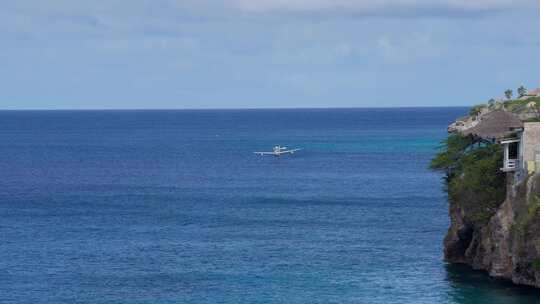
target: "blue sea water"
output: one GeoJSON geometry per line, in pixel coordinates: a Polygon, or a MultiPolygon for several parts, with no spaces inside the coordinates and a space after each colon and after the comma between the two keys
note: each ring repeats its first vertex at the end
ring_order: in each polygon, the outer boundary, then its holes
{"type": "Polygon", "coordinates": [[[447,123],[467,112],[465,108],[412,108],[404,109],[221,110],[191,111],[0,111],[0,303],[385,303],[540,303],[540,293],[489,278],[466,267],[447,265],[442,261],[442,240],[449,224],[446,198],[442,190],[441,175],[427,169],[428,163],[445,134],[447,123]],[[299,154],[283,157],[260,157],[251,152],[270,149],[275,144],[304,148],[299,154]]]}

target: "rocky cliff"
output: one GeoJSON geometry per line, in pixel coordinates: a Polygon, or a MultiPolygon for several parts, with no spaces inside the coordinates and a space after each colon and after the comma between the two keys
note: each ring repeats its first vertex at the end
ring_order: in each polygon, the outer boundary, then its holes
{"type": "MultiPolygon", "coordinates": [[[[540,287],[540,176],[531,175],[518,181],[512,173],[507,173],[506,178],[506,199],[495,206],[491,206],[491,210],[484,210],[488,219],[476,220],[474,213],[479,211],[472,209],[470,200],[474,199],[474,193],[454,193],[450,198],[450,210],[451,225],[444,241],[444,254],[447,261],[453,263],[465,263],[476,269],[488,271],[490,276],[509,279],[515,283],[540,287]]],[[[481,202],[482,208],[489,208],[481,202]]],[[[454,178],[462,178],[458,176],[454,178]]]]}
{"type": "MultiPolygon", "coordinates": [[[[500,170],[503,165],[503,148],[500,142],[504,139],[520,137],[527,122],[540,121],[540,95],[531,96],[527,95],[517,100],[494,101],[471,108],[468,116],[460,118],[448,127],[449,135],[431,164],[431,168],[445,172],[446,190],[448,194],[451,225],[444,240],[444,255],[447,262],[467,264],[476,269],[485,271],[494,277],[509,279],[517,284],[529,285],[540,288],[540,175],[524,168],[505,168],[506,173],[500,170]]],[[[519,149],[528,150],[523,141],[519,149]]],[[[506,156],[510,153],[506,145],[506,156]]],[[[533,137],[538,137],[536,133],[531,133],[533,137]]]]}

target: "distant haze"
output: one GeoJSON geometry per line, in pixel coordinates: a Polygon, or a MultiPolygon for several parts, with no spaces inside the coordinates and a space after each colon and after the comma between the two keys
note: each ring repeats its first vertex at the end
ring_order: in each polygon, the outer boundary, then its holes
{"type": "Polygon", "coordinates": [[[540,27],[538,21],[540,2],[523,0],[275,0],[145,0],[77,1],[18,0],[2,2],[0,14],[0,109],[219,108],[445,106],[470,105],[503,95],[504,90],[522,85],[531,88],[540,87],[540,27]]]}

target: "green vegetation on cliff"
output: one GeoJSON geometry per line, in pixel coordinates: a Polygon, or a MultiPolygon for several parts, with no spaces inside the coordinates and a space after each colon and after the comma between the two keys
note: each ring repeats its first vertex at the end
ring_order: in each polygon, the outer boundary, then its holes
{"type": "MultiPolygon", "coordinates": [[[[487,115],[500,109],[516,114],[521,121],[540,121],[540,96],[527,98],[513,99],[509,93],[508,100],[490,100],[488,104],[473,106],[467,118],[460,118],[453,124],[449,126],[449,130],[456,133],[448,136],[441,146],[437,155],[432,159],[431,168],[445,173],[445,181],[449,202],[449,212],[451,223],[444,240],[444,252],[445,260],[452,263],[466,263],[474,268],[487,271],[491,276],[510,279],[514,283],[534,286],[540,288],[540,174],[528,175],[524,172],[505,173],[499,169],[503,164],[503,147],[492,140],[480,139],[477,133],[467,131],[478,136],[463,136],[460,132],[492,117],[487,115]]],[[[524,88],[519,88],[518,95],[525,97],[524,88]]],[[[506,133],[500,136],[514,136],[506,133]]],[[[501,126],[504,122],[504,116],[501,120],[501,126]]]]}
{"type": "Polygon", "coordinates": [[[446,173],[445,181],[449,198],[452,203],[458,203],[466,215],[465,220],[473,226],[484,225],[496,211],[506,197],[505,174],[500,169],[503,157],[502,149],[500,145],[476,141],[471,137],[464,137],[457,134],[452,134],[444,141],[439,152],[432,161],[430,167],[435,170],[439,170],[446,173]]]}
{"type": "Polygon", "coordinates": [[[534,193],[527,203],[527,208],[522,212],[518,213],[516,217],[516,221],[513,227],[516,231],[522,235],[525,235],[531,223],[536,219],[540,218],[540,198],[534,193]]]}
{"type": "Polygon", "coordinates": [[[511,112],[519,112],[525,108],[529,104],[533,102],[537,105],[533,106],[537,109],[540,109],[540,97],[532,97],[527,99],[523,99],[509,100],[504,102],[503,104],[506,109],[511,112]]]}

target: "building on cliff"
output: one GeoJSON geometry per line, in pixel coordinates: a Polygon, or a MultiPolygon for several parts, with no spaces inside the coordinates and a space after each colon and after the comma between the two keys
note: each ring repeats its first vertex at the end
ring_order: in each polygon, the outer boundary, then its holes
{"type": "Polygon", "coordinates": [[[501,170],[507,172],[515,172],[517,176],[525,176],[524,172],[530,174],[536,172],[540,172],[540,122],[522,122],[518,116],[510,112],[503,110],[497,110],[486,114],[481,117],[479,122],[475,126],[462,131],[462,135],[469,135],[493,142],[497,142],[503,145],[504,151],[504,159],[501,170]]]}
{"type": "Polygon", "coordinates": [[[534,97],[539,97],[540,95],[540,88],[536,88],[538,89],[535,89],[528,91],[524,94],[525,95],[519,98],[521,99],[528,99],[534,97]]]}
{"type": "Polygon", "coordinates": [[[485,140],[489,140],[494,142],[512,135],[515,130],[523,128],[523,123],[516,114],[503,110],[495,110],[483,115],[479,117],[477,124],[470,128],[466,129],[460,132],[465,136],[469,135],[484,139],[485,140]]]}
{"type": "Polygon", "coordinates": [[[522,177],[531,174],[540,172],[540,122],[524,122],[522,128],[517,128],[513,130],[513,136],[508,138],[501,139],[499,142],[503,145],[504,157],[502,171],[507,172],[515,172],[517,177],[522,177]]]}
{"type": "Polygon", "coordinates": [[[540,287],[540,122],[531,122],[510,110],[500,109],[476,116],[478,123],[449,128],[454,133],[472,137],[473,140],[457,141],[468,145],[458,156],[458,165],[466,166],[452,172],[447,170],[449,201],[450,227],[444,239],[444,252],[445,260],[451,263],[462,263],[470,265],[473,269],[484,270],[491,276],[508,279],[515,283],[540,287]],[[502,164],[498,164],[501,158],[500,151],[501,146],[504,152],[502,164]],[[484,162],[476,166],[476,159],[484,162]],[[489,155],[482,154],[483,152],[498,153],[489,155]],[[486,149],[475,148],[486,145],[486,149]],[[491,145],[496,143],[502,146],[491,145]]]}
{"type": "Polygon", "coordinates": [[[502,170],[507,172],[512,171],[531,174],[540,172],[540,122],[524,122],[523,128],[516,130],[516,137],[502,140],[500,142],[504,147],[504,162],[502,170]]]}

